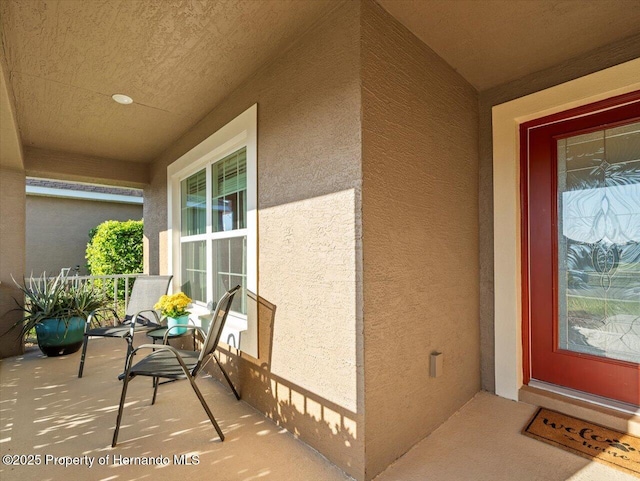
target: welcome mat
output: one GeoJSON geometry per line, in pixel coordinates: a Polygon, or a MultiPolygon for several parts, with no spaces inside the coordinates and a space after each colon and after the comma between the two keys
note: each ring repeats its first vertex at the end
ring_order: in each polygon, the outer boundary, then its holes
{"type": "Polygon", "coordinates": [[[536,413],[522,432],[525,435],[587,458],[591,458],[631,474],[640,475],[640,438],[604,427],[579,419],[540,407],[536,413]]]}

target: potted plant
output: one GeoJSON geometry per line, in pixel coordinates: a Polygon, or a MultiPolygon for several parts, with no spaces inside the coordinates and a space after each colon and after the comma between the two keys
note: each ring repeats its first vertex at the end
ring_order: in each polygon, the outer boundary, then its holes
{"type": "MultiPolygon", "coordinates": [[[[186,325],[189,321],[189,314],[187,310],[192,301],[187,295],[182,292],[179,292],[171,295],[164,295],[160,297],[159,301],[155,304],[154,309],[159,309],[162,315],[167,318],[167,327],[170,328],[176,325],[186,325]]],[[[179,327],[171,330],[171,334],[182,334],[186,332],[186,327],[179,327]]]]}
{"type": "Polygon", "coordinates": [[[24,311],[24,318],[15,325],[21,325],[21,333],[24,338],[31,330],[35,329],[39,348],[46,356],[57,356],[76,352],[82,345],[85,322],[90,312],[104,305],[104,298],[90,283],[76,281],[61,274],[54,278],[41,277],[24,279],[24,286],[13,280],[24,295],[24,305],[19,305],[18,310],[24,311]]]}

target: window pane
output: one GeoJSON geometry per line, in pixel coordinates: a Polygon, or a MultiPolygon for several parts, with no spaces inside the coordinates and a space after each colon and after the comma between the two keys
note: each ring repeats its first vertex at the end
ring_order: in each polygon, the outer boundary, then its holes
{"type": "Polygon", "coordinates": [[[558,140],[558,214],[559,226],[558,249],[559,348],[567,350],[636,363],[640,362],[640,331],[637,327],[640,316],[640,194],[640,122],[558,140]]]}
{"type": "Polygon", "coordinates": [[[182,283],[181,290],[192,299],[196,301],[207,302],[206,295],[206,241],[198,241],[196,242],[186,242],[182,244],[182,257],[181,261],[182,269],[182,283]]]}
{"type": "Polygon", "coordinates": [[[229,231],[246,228],[246,184],[247,180],[246,149],[242,149],[215,163],[212,167],[212,194],[213,224],[212,228],[213,232],[229,231]]]}
{"type": "Polygon", "coordinates": [[[213,274],[214,298],[217,300],[229,289],[239,284],[243,289],[236,295],[232,306],[232,310],[246,315],[246,279],[247,275],[246,262],[246,236],[225,239],[214,240],[212,245],[213,263],[213,274]]]}
{"type": "Polygon", "coordinates": [[[206,170],[201,171],[189,177],[181,182],[181,232],[183,236],[202,234],[206,232],[206,170]]]}

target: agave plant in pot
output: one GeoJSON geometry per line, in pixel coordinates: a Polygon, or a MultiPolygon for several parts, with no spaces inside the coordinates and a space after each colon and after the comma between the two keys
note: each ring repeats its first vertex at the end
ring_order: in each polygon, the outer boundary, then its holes
{"type": "Polygon", "coordinates": [[[19,305],[18,309],[24,312],[24,318],[16,324],[22,327],[21,333],[24,337],[35,328],[39,348],[46,356],[57,356],[76,352],[82,345],[83,340],[84,326],[89,313],[103,306],[105,302],[103,295],[90,283],[68,278],[61,274],[54,278],[48,278],[44,276],[37,278],[32,277],[24,279],[24,286],[13,280],[24,295],[24,305],[19,305]]]}

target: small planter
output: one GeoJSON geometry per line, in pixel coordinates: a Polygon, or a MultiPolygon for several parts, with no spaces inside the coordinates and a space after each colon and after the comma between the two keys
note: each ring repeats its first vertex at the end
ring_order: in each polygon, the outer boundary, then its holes
{"type": "MultiPolygon", "coordinates": [[[[172,317],[167,317],[167,327],[170,328],[176,325],[184,325],[188,324],[189,320],[189,315],[187,314],[176,318],[172,317]]],[[[169,333],[170,336],[180,335],[185,333],[188,329],[184,327],[177,327],[179,328],[172,329],[169,333]]]]}
{"type": "Polygon", "coordinates": [[[53,357],[73,353],[79,350],[83,343],[83,339],[85,320],[80,317],[73,317],[67,320],[55,318],[46,319],[41,321],[35,326],[38,345],[41,351],[48,357],[53,357]]]}

